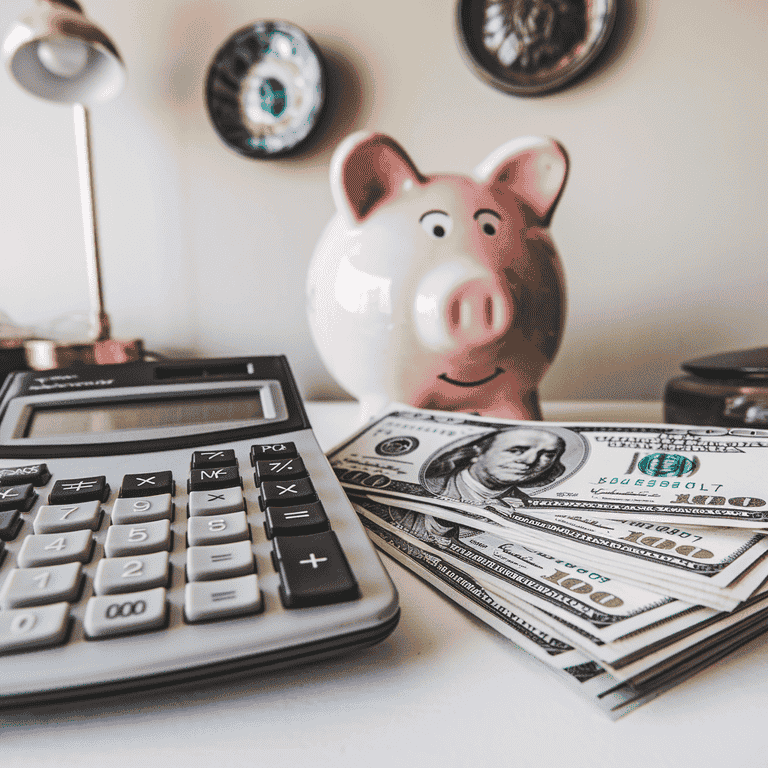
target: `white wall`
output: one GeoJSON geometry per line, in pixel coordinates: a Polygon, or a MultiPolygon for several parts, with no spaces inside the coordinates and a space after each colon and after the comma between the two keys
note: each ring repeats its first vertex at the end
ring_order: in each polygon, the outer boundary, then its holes
{"type": "MultiPolygon", "coordinates": [[[[683,360],[710,352],[768,344],[766,214],[766,156],[767,8],[764,0],[653,0],[623,3],[619,33],[607,62],[591,77],[560,93],[528,100],[507,95],[484,84],[465,65],[455,41],[453,0],[390,0],[386,3],[344,0],[83,0],[87,14],[111,35],[128,66],[128,86],[119,98],[91,112],[107,304],[116,337],[141,336],[150,348],[176,356],[188,353],[223,355],[287,352],[306,397],[342,395],[313,350],[304,313],[304,277],[313,246],[333,210],[326,172],[333,147],[349,131],[368,127],[390,133],[406,148],[423,172],[466,172],[508,138],[526,134],[553,135],[568,148],[573,170],[553,223],[569,284],[569,319],[562,349],[541,390],[547,399],[655,398],[683,360]],[[281,161],[247,161],[224,147],[208,122],[202,86],[212,54],[236,30],[257,18],[284,18],[304,28],[324,49],[336,73],[335,116],[313,153],[281,161]]],[[[87,308],[71,111],[30,98],[0,71],[0,308],[20,323],[43,324],[57,315],[87,308]]],[[[2,0],[0,30],[27,8],[28,0],[2,0]]]]}

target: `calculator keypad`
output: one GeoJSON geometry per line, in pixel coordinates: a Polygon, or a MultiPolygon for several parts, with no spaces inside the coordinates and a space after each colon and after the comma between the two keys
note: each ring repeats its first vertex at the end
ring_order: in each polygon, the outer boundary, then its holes
{"type": "Polygon", "coordinates": [[[164,467],[114,478],[102,476],[51,478],[45,463],[0,471],[0,550],[18,536],[28,510],[32,532],[11,547],[16,559],[0,587],[0,653],[18,652],[67,642],[74,617],[70,605],[82,603],[82,635],[91,641],[163,629],[172,619],[170,590],[183,586],[180,618],[187,624],[217,622],[247,615],[255,617],[266,610],[302,609],[356,599],[361,593],[303,460],[292,441],[253,445],[249,448],[254,480],[248,487],[255,503],[247,502],[236,450],[227,448],[190,451],[186,479],[187,499],[177,501],[176,471],[164,467]],[[272,563],[255,558],[254,535],[270,547],[272,563]],[[266,572],[278,599],[265,601],[260,581],[266,572]],[[35,511],[36,489],[54,480],[46,500],[35,511]],[[109,506],[110,480],[119,490],[109,506]]]}

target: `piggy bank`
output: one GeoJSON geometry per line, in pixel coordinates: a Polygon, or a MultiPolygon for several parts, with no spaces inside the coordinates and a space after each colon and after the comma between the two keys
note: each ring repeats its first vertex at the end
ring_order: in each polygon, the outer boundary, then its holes
{"type": "Polygon", "coordinates": [[[394,139],[379,133],[354,133],[340,144],[331,161],[331,189],[337,212],[324,231],[313,254],[307,280],[307,310],[314,342],[331,375],[362,404],[362,415],[369,415],[393,400],[424,408],[474,412],[485,415],[519,419],[541,419],[537,389],[559,346],[564,323],[565,289],[559,258],[547,229],[567,176],[568,162],[564,149],[554,140],[522,137],[502,145],[477,167],[471,175],[423,175],[394,139]]]}

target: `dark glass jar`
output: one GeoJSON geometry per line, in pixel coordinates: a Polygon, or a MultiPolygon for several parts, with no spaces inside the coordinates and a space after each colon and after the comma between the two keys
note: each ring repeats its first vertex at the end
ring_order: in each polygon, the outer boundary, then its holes
{"type": "Polygon", "coordinates": [[[696,359],[681,365],[686,374],[667,383],[664,396],[664,418],[667,423],[675,423],[763,429],[768,427],[768,346],[741,351],[722,353],[696,359]]]}

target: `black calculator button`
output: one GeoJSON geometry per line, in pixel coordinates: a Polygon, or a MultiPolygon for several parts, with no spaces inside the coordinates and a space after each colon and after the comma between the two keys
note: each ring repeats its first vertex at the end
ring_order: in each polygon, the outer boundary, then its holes
{"type": "Polygon", "coordinates": [[[46,464],[38,464],[22,466],[10,468],[0,469],[0,486],[4,486],[30,483],[37,488],[44,485],[50,480],[51,476],[46,464]]]}
{"type": "Polygon", "coordinates": [[[359,597],[359,589],[338,540],[332,531],[304,536],[286,537],[276,537],[273,542],[280,580],[280,596],[285,608],[297,608],[328,604],[351,600],[359,597]]]}
{"type": "Polygon", "coordinates": [[[260,460],[255,463],[255,484],[259,486],[262,481],[290,478],[307,477],[307,471],[301,458],[295,457],[293,458],[285,458],[265,460],[260,460]]]}
{"type": "Polygon", "coordinates": [[[330,525],[320,501],[304,505],[280,507],[268,506],[265,513],[265,532],[270,539],[276,536],[303,535],[317,533],[329,530],[330,525]]]}
{"type": "Polygon", "coordinates": [[[251,448],[251,464],[255,466],[256,462],[263,459],[280,458],[290,458],[299,456],[294,442],[283,442],[279,443],[253,445],[251,448]]]}
{"type": "Polygon", "coordinates": [[[220,449],[216,450],[194,451],[192,455],[191,469],[201,469],[213,467],[232,466],[237,466],[238,462],[235,453],[234,449],[220,449]]]}
{"type": "Polygon", "coordinates": [[[16,510],[8,510],[0,512],[0,540],[7,541],[13,540],[18,534],[23,522],[20,513],[16,510]]]}
{"type": "Polygon", "coordinates": [[[36,501],[37,496],[31,483],[28,484],[0,487],[0,511],[12,510],[28,511],[36,501]]]}
{"type": "Polygon", "coordinates": [[[237,466],[226,466],[224,467],[214,467],[206,469],[197,469],[191,470],[190,477],[188,484],[188,492],[201,491],[243,486],[237,466]]]}
{"type": "Polygon", "coordinates": [[[172,472],[168,471],[124,475],[119,494],[119,498],[129,498],[168,494],[173,495],[175,490],[172,472]]]}
{"type": "Polygon", "coordinates": [[[260,502],[262,509],[272,506],[295,505],[317,500],[317,495],[311,481],[307,478],[292,479],[269,481],[264,481],[260,488],[261,493],[260,502]]]}
{"type": "Polygon", "coordinates": [[[105,476],[59,480],[55,482],[48,498],[48,504],[64,504],[94,500],[104,502],[109,497],[110,489],[105,476]]]}

